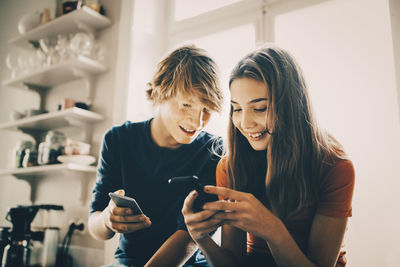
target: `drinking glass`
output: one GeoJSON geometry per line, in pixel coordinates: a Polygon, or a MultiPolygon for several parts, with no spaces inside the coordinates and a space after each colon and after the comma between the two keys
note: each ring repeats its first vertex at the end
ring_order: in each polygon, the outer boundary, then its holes
{"type": "Polygon", "coordinates": [[[94,40],[88,33],[82,32],[77,32],[72,38],[70,41],[70,48],[73,53],[76,57],[81,55],[90,57],[94,44],[94,40]]]}
{"type": "Polygon", "coordinates": [[[57,39],[55,47],[55,50],[59,57],[60,62],[68,60],[71,56],[72,51],[71,53],[69,46],[69,42],[68,37],[67,35],[59,34],[58,36],[57,34],[57,39]]]}
{"type": "Polygon", "coordinates": [[[93,47],[92,51],[91,52],[91,58],[98,61],[105,61],[106,49],[104,45],[100,43],[96,42],[93,47]]]}
{"type": "Polygon", "coordinates": [[[11,79],[13,79],[17,77],[18,71],[18,54],[14,52],[11,52],[7,54],[6,59],[6,65],[9,70],[10,70],[11,74],[11,79]]]}

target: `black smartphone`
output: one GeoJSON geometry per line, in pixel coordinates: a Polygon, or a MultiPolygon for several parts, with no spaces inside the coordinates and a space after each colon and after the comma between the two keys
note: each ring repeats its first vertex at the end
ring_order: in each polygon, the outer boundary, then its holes
{"type": "Polygon", "coordinates": [[[143,212],[138,204],[134,198],[126,197],[128,196],[119,195],[115,193],[110,192],[109,195],[110,197],[118,207],[127,207],[132,209],[134,213],[134,215],[143,214],[143,212]]]}
{"type": "Polygon", "coordinates": [[[198,193],[198,195],[193,204],[193,210],[196,212],[201,211],[203,206],[205,202],[213,201],[216,200],[213,196],[205,193],[203,189],[203,185],[200,182],[198,177],[194,175],[190,175],[192,176],[183,176],[170,178],[167,182],[177,190],[181,191],[183,194],[187,194],[191,192],[192,190],[196,190],[198,193]]]}

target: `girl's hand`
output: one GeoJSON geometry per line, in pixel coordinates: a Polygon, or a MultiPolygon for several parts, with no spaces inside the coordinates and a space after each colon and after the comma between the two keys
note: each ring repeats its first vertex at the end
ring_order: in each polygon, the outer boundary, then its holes
{"type": "Polygon", "coordinates": [[[221,225],[222,219],[216,219],[213,217],[217,212],[215,211],[205,210],[195,213],[192,208],[194,201],[198,195],[197,191],[192,191],[185,199],[182,211],[188,231],[194,241],[198,241],[207,235],[211,232],[217,229],[221,225]]]}
{"type": "MultiPolygon", "coordinates": [[[[119,207],[113,202],[115,201],[110,200],[108,205],[103,212],[104,223],[108,229],[114,232],[119,233],[128,233],[136,231],[142,229],[147,228],[151,226],[151,222],[149,218],[143,214],[133,215],[133,211],[129,208],[119,207]]],[[[124,190],[119,190],[115,192],[122,195],[124,190]]]]}
{"type": "Polygon", "coordinates": [[[205,186],[205,193],[215,194],[229,201],[207,202],[203,207],[204,210],[217,213],[214,216],[215,219],[223,220],[223,224],[228,224],[267,240],[276,227],[281,226],[281,220],[277,217],[262,204],[253,194],[241,192],[223,187],[205,186]]]}

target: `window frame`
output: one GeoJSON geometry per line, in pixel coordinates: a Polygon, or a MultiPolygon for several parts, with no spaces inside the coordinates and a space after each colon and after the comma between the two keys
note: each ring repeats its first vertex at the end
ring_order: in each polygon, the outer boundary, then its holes
{"type": "Polygon", "coordinates": [[[203,36],[213,34],[236,27],[247,24],[253,24],[255,28],[256,38],[256,44],[264,42],[264,21],[263,6],[265,1],[261,0],[245,0],[238,2],[200,14],[189,18],[177,21],[174,18],[175,4],[175,0],[168,0],[167,21],[167,36],[166,45],[170,48],[185,40],[192,39],[196,39],[203,36]]]}

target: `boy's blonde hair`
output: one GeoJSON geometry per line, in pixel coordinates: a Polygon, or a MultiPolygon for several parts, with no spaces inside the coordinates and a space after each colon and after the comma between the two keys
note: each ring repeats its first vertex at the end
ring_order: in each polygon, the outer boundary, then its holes
{"type": "Polygon", "coordinates": [[[198,48],[193,45],[187,45],[177,49],[172,52],[158,64],[157,70],[151,82],[147,83],[149,88],[146,91],[148,99],[155,104],[161,103],[170,98],[175,96],[179,93],[186,95],[195,95],[199,97],[203,103],[211,110],[219,112],[222,110],[223,100],[223,95],[219,83],[217,75],[217,67],[214,61],[208,55],[204,49],[198,48]]]}

